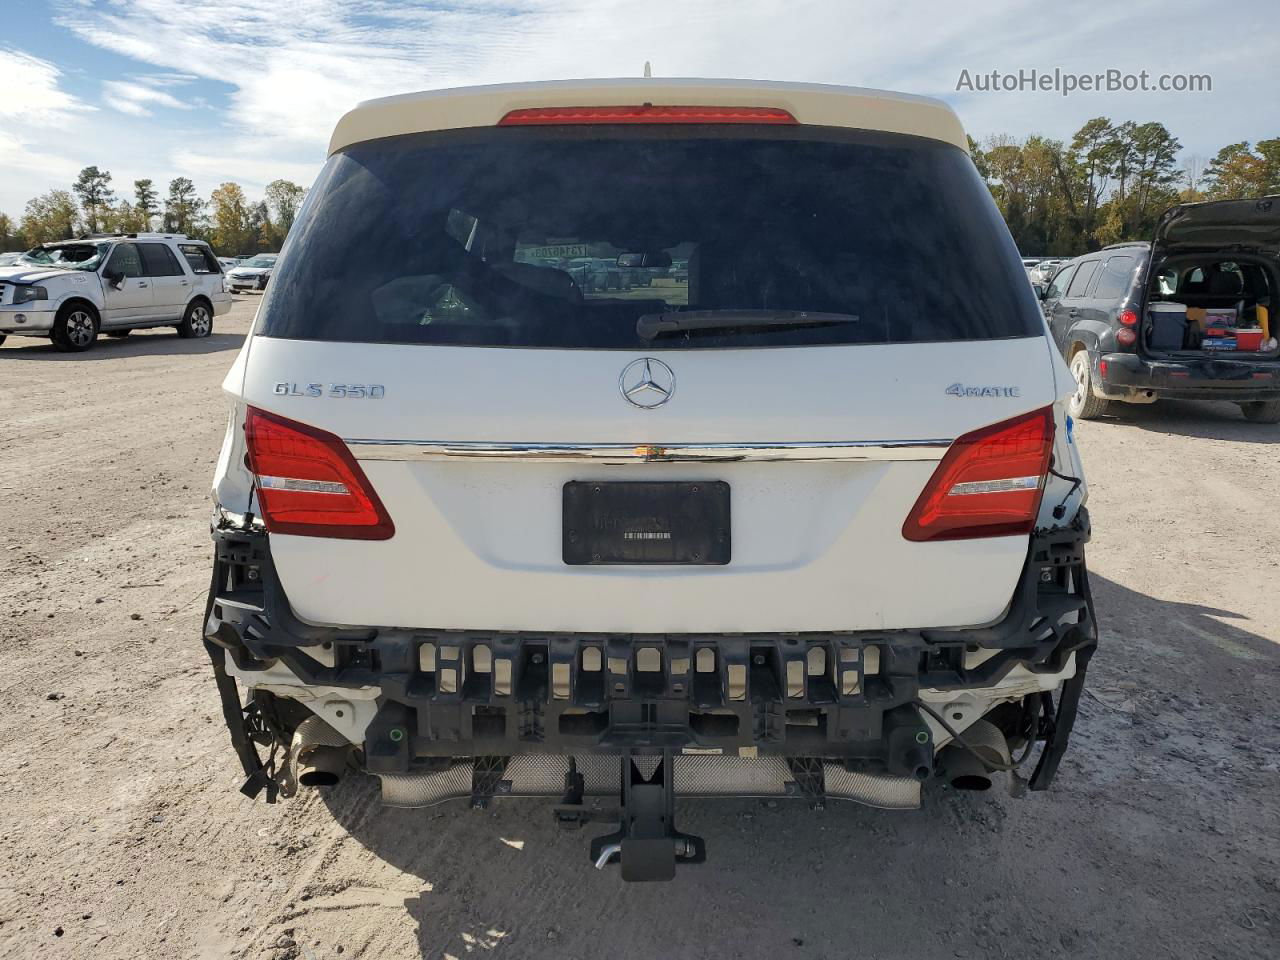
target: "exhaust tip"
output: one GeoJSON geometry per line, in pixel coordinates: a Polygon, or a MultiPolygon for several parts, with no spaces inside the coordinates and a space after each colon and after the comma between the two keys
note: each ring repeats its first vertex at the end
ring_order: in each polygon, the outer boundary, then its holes
{"type": "Polygon", "coordinates": [[[959,790],[979,792],[989,790],[993,784],[991,778],[985,774],[970,774],[957,775],[951,778],[950,785],[955,789],[959,790]]]}
{"type": "Polygon", "coordinates": [[[948,745],[939,754],[939,774],[956,790],[979,792],[989,790],[993,784],[992,767],[1007,767],[1010,757],[1007,742],[1000,730],[988,721],[979,720],[966,729],[963,735],[970,749],[957,744],[948,745]]]}
{"type": "Polygon", "coordinates": [[[340,778],[338,774],[329,770],[307,769],[299,773],[298,782],[301,786],[314,787],[327,787],[334,786],[338,783],[340,778]]]}

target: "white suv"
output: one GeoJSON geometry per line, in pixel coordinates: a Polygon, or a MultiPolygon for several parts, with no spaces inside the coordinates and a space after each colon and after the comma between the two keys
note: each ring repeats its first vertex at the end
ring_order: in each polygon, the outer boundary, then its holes
{"type": "Polygon", "coordinates": [[[845,798],[892,808],[917,807],[925,780],[978,788],[1035,754],[1032,790],[1047,787],[1064,752],[1096,636],[1083,558],[1089,531],[1081,466],[1062,404],[1074,383],[1047,333],[1014,245],[966,151],[966,137],[951,109],[936,101],[860,89],[762,82],[641,80],[525,84],[417,94],[364,103],[338,123],[327,164],[307,197],[247,342],[223,385],[236,403],[214,482],[216,562],[204,634],[249,795],[333,783],[350,769],[378,776],[384,803],[407,806],[509,795],[553,795],[562,824],[611,819],[620,826],[591,847],[599,867],[619,854],[626,879],[657,879],[704,857],[703,841],[674,829],[674,796],[845,798]],[[648,282],[584,285],[572,265],[590,260],[648,282]],[[263,765],[256,746],[281,747],[289,762],[263,765]],[[595,795],[617,801],[604,811],[583,803],[595,795]]]}
{"type": "Polygon", "coordinates": [[[60,351],[83,351],[92,347],[100,331],[114,337],[126,337],[133,329],[174,325],[181,337],[207,337],[212,331],[214,317],[230,310],[232,299],[224,289],[221,267],[208,246],[181,234],[98,235],[46,244],[26,252],[15,264],[0,269],[0,344],[7,335],[49,337],[60,351]]]}

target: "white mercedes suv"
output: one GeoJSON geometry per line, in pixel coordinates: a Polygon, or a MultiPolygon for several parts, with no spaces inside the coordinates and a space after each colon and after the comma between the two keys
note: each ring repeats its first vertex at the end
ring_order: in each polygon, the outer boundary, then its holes
{"type": "Polygon", "coordinates": [[[0,344],[9,335],[47,337],[59,350],[77,352],[92,348],[100,331],[114,337],[126,337],[133,329],[173,325],[182,337],[203,338],[211,334],[214,317],[228,312],[233,300],[225,290],[221,268],[208,245],[179,234],[139,233],[89,236],[46,244],[26,252],[12,265],[0,268],[0,344]]]}
{"type": "Polygon", "coordinates": [[[510,85],[413,94],[364,103],[342,118],[271,280],[251,334],[223,385],[235,403],[214,483],[216,561],[203,633],[248,794],[285,795],[359,771],[378,777],[384,803],[417,807],[452,798],[547,795],[561,824],[616,823],[590,847],[598,867],[618,858],[625,879],[660,879],[706,856],[703,840],[675,829],[673,798],[719,796],[842,798],[901,810],[918,806],[927,781],[974,789],[1027,762],[1031,790],[1047,788],[1064,753],[1096,636],[1083,553],[1089,534],[1082,469],[1062,403],[1075,386],[1049,336],[1014,245],[969,157],[961,124],[944,103],[896,94],[820,85],[694,80],[603,80],[510,85]],[[628,282],[581,283],[582,262],[628,282]]]}

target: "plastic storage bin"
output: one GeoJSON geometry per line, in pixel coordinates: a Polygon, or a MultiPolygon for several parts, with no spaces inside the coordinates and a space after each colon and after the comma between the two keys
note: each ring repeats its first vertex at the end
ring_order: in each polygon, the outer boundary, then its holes
{"type": "Polygon", "coordinates": [[[1236,333],[1237,345],[1237,349],[1243,351],[1251,351],[1256,352],[1261,349],[1263,338],[1263,331],[1260,329],[1253,330],[1247,329],[1238,329],[1236,333]]]}
{"type": "Polygon", "coordinates": [[[1158,350],[1178,350],[1183,348],[1187,331],[1187,319],[1186,308],[1180,304],[1155,303],[1149,306],[1151,325],[1148,341],[1150,348],[1158,350]]]}

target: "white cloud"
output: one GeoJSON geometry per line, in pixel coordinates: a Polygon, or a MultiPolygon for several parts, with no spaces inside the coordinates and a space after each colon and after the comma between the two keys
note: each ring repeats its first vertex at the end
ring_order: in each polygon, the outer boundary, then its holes
{"type": "MultiPolygon", "coordinates": [[[[1186,140],[1194,133],[1216,143],[1248,136],[1274,136],[1280,112],[1260,91],[1275,88],[1278,68],[1265,46],[1269,0],[1242,0],[1232,9],[1235,22],[1244,26],[1230,47],[1215,55],[1185,23],[1196,19],[1190,12],[1170,19],[1162,0],[1140,0],[1080,17],[1061,16],[1051,24],[1012,0],[962,7],[925,0],[830,2],[826,0],[739,0],[719,3],[666,0],[511,0],[422,5],[391,0],[299,0],[277,5],[254,0],[131,0],[128,4],[83,1],[59,21],[89,43],[158,67],[192,73],[230,87],[231,139],[272,138],[277,148],[318,157],[336,119],[358,100],[393,93],[463,84],[583,76],[637,75],[648,58],[660,75],[765,77],[881,86],[943,96],[958,106],[975,135],[1008,131],[1068,136],[1086,118],[1106,113],[1118,119],[1158,118],[1186,140]],[[1015,70],[1025,65],[1083,71],[1140,67],[1169,72],[1214,68],[1218,83],[1213,96],[1095,95],[1063,100],[1052,94],[962,96],[954,90],[959,71],[1015,70]]],[[[1207,15],[1217,15],[1210,0],[1200,0],[1207,15]]]]}
{"type": "Polygon", "coordinates": [[[319,171],[320,161],[288,161],[272,150],[270,141],[263,143],[254,143],[244,140],[237,140],[214,153],[207,153],[183,147],[174,150],[168,160],[174,169],[205,187],[205,192],[228,181],[233,181],[241,185],[251,197],[259,196],[268,183],[281,177],[303,185],[309,185],[319,171]]]}
{"type": "Polygon", "coordinates": [[[118,111],[135,116],[148,116],[152,113],[150,106],[156,106],[183,110],[192,109],[195,104],[189,101],[181,100],[163,88],[176,86],[189,82],[190,78],[172,75],[156,75],[144,77],[136,77],[130,80],[103,81],[104,104],[118,111]]]}
{"type": "MultiPolygon", "coordinates": [[[[66,139],[65,131],[94,108],[60,88],[61,71],[52,63],[15,50],[0,49],[0,87],[4,92],[5,104],[21,104],[20,110],[6,110],[6,122],[0,132],[0,170],[4,171],[2,179],[7,190],[24,192],[14,194],[14,204],[20,204],[29,196],[46,191],[56,184],[69,183],[80,166],[59,150],[66,139]]],[[[15,206],[11,214],[16,217],[21,211],[15,206]]]]}
{"type": "Polygon", "coordinates": [[[95,108],[60,88],[61,71],[53,63],[13,49],[0,49],[0,84],[6,103],[21,104],[22,126],[53,127],[65,127],[80,115],[95,108]]]}

